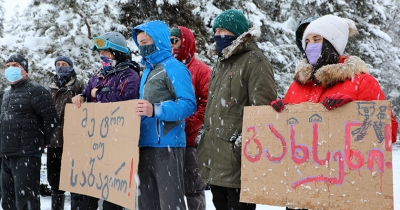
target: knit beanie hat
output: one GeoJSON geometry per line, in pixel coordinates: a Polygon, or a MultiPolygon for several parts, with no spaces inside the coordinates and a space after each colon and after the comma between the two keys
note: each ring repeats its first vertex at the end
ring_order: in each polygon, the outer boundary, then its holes
{"type": "Polygon", "coordinates": [[[170,34],[171,36],[175,36],[181,38],[181,34],[179,29],[180,28],[174,27],[170,29],[170,34]]]}
{"type": "Polygon", "coordinates": [[[309,24],[307,28],[304,32],[302,42],[303,49],[305,49],[306,44],[305,41],[307,36],[311,34],[315,34],[320,35],[332,44],[335,49],[339,55],[342,55],[347,44],[348,40],[350,36],[354,35],[357,29],[354,22],[351,20],[331,15],[326,15],[313,21],[309,24]]]}
{"type": "Polygon", "coordinates": [[[28,60],[23,57],[24,56],[17,54],[13,54],[15,55],[12,55],[7,59],[6,64],[10,62],[16,62],[22,66],[25,70],[27,73],[28,71],[28,60]]]}
{"type": "Polygon", "coordinates": [[[73,63],[71,59],[67,56],[60,56],[56,58],[54,64],[55,66],[57,62],[60,61],[64,61],[68,63],[69,65],[69,66],[73,67],[73,63]]]}
{"type": "Polygon", "coordinates": [[[231,9],[225,11],[216,17],[212,28],[214,33],[215,33],[216,28],[223,28],[231,32],[237,36],[239,36],[245,32],[249,30],[249,24],[247,19],[241,11],[233,9],[231,9]]]}

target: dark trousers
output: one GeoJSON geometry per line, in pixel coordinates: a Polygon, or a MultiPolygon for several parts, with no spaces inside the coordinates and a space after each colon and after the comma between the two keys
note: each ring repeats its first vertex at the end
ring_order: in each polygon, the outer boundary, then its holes
{"type": "Polygon", "coordinates": [[[39,192],[40,182],[40,178],[41,158],[36,156],[10,156],[8,157],[3,157],[2,160],[1,172],[2,204],[2,208],[5,210],[31,210],[40,209],[40,199],[39,192]]]}
{"type": "MultiPolygon", "coordinates": [[[[2,158],[0,158],[0,182],[1,180],[1,166],[2,158]]],[[[1,199],[2,192],[1,187],[1,183],[0,185],[0,197],[1,199]]]]}
{"type": "MultiPolygon", "coordinates": [[[[89,196],[80,194],[72,193],[71,194],[71,210],[97,210],[98,208],[98,203],[99,199],[89,196]]],[[[103,201],[103,210],[123,210],[123,207],[120,206],[116,204],[107,201],[103,201]]]]}
{"type": "Polygon", "coordinates": [[[138,196],[138,209],[143,210],[162,210],[179,209],[183,210],[187,208],[184,201],[183,182],[183,165],[185,152],[185,148],[152,148],[149,147],[145,148],[139,148],[139,154],[138,175],[140,180],[138,196]]]}
{"type": "Polygon", "coordinates": [[[61,167],[61,163],[63,148],[61,147],[48,147],[47,150],[47,175],[48,181],[51,187],[52,194],[64,194],[65,191],[63,191],[59,190],[60,175],[61,167]]]}
{"type": "Polygon", "coordinates": [[[239,202],[240,194],[240,188],[231,188],[218,186],[214,185],[210,185],[212,194],[213,194],[213,203],[216,209],[217,210],[255,210],[256,208],[256,204],[252,204],[239,202]]]}
{"type": "Polygon", "coordinates": [[[187,147],[185,152],[184,167],[184,190],[186,198],[188,210],[205,210],[206,206],[205,189],[207,185],[203,182],[201,177],[197,163],[196,154],[196,147],[187,147]]]}

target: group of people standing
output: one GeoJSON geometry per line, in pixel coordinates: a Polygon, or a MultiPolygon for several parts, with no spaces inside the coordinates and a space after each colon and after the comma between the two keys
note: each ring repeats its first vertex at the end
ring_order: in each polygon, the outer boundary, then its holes
{"type": "MultiPolygon", "coordinates": [[[[91,77],[86,85],[76,77],[72,60],[67,55],[55,58],[55,75],[52,83],[48,89],[31,81],[28,77],[28,62],[22,55],[12,55],[7,61],[5,75],[12,87],[4,93],[0,116],[1,128],[0,154],[2,162],[1,171],[2,209],[40,209],[39,188],[40,158],[44,148],[48,145],[48,177],[52,192],[52,209],[59,210],[64,209],[64,192],[59,189],[59,185],[63,139],[62,135],[65,103],[72,103],[79,107],[86,102],[106,103],[138,99],[136,111],[141,117],[139,145],[138,186],[138,209],[191,209],[206,210],[205,193],[206,183],[210,184],[214,207],[219,210],[253,210],[257,205],[240,202],[242,122],[244,106],[271,105],[276,111],[283,111],[285,104],[307,102],[322,103],[328,109],[333,109],[354,100],[383,100],[385,97],[376,79],[371,76],[364,62],[358,57],[345,55],[344,51],[349,37],[356,30],[354,22],[336,16],[328,15],[301,24],[296,34],[296,42],[306,55],[296,69],[294,81],[283,99],[277,99],[276,85],[272,68],[269,60],[256,44],[258,29],[249,27],[249,22],[242,12],[232,9],[223,12],[215,18],[212,28],[215,42],[210,49],[210,56],[217,55],[218,59],[214,70],[195,57],[196,41],[193,32],[184,26],[169,27],[162,21],[149,21],[133,28],[132,37],[142,57],[141,63],[146,69],[141,73],[139,64],[133,61],[124,36],[117,32],[108,32],[92,39],[92,50],[98,51],[102,68],[91,77]],[[196,139],[203,124],[205,130],[198,143],[196,139]]],[[[71,209],[98,209],[98,198],[71,192],[71,209]]],[[[103,209],[124,209],[122,207],[104,200],[103,209]]],[[[397,123],[392,114],[393,142],[396,138],[397,123]]]]}

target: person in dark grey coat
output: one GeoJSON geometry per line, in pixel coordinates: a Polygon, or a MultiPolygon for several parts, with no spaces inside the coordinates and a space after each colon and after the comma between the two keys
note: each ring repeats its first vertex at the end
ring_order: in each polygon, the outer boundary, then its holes
{"type": "Polygon", "coordinates": [[[0,123],[0,138],[0,156],[2,160],[1,177],[2,199],[2,208],[5,210],[40,209],[40,200],[39,193],[40,179],[41,157],[45,147],[49,144],[58,120],[54,104],[52,100],[49,92],[46,88],[31,81],[28,77],[28,61],[22,56],[17,54],[10,56],[6,63],[5,77],[10,82],[11,86],[4,94],[1,108],[0,123]]]}
{"type": "Polygon", "coordinates": [[[54,135],[47,150],[47,175],[49,183],[51,187],[51,197],[52,195],[51,206],[51,210],[63,210],[65,198],[64,191],[59,190],[60,174],[62,158],[64,138],[63,137],[65,106],[68,103],[72,103],[72,97],[82,92],[85,86],[83,82],[77,78],[74,68],[73,61],[67,56],[58,56],[54,62],[56,73],[53,78],[53,82],[49,87],[51,96],[54,102],[57,113],[61,121],[55,129],[54,135]]]}
{"type": "MultiPolygon", "coordinates": [[[[3,90],[0,90],[0,108],[2,103],[4,92],[3,90]]],[[[2,194],[1,191],[1,184],[0,186],[0,199],[2,194]]],[[[0,171],[1,169],[1,157],[0,159],[0,171]]],[[[1,179],[1,171],[0,173],[0,181],[1,179]]],[[[0,110],[0,115],[1,113],[1,108],[0,110]]]]}

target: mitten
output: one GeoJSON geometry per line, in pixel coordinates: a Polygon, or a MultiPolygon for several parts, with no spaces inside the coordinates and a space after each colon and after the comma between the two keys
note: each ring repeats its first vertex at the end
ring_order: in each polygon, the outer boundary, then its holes
{"type": "Polygon", "coordinates": [[[282,99],[279,98],[275,100],[270,103],[270,104],[277,112],[281,112],[284,108],[284,104],[282,99]]]}
{"type": "Polygon", "coordinates": [[[328,110],[334,109],[341,106],[345,104],[353,101],[353,100],[349,95],[343,94],[331,94],[324,99],[322,103],[326,108],[328,110]]]}

